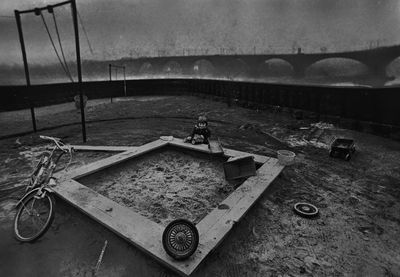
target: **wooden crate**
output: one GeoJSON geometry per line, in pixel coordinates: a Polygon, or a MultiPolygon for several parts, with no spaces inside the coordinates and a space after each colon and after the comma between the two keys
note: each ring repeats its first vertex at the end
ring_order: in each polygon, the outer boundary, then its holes
{"type": "Polygon", "coordinates": [[[244,156],[242,157],[237,157],[229,160],[223,164],[224,171],[226,180],[232,180],[256,175],[256,168],[253,156],[244,156]]]}

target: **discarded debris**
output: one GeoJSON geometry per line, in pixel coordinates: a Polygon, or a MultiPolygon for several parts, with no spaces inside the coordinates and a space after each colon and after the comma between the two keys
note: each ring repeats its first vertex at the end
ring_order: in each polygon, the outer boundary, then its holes
{"type": "Polygon", "coordinates": [[[97,276],[97,274],[101,264],[105,250],[108,244],[108,242],[109,241],[105,240],[104,245],[101,252],[95,267],[94,267],[93,271],[93,275],[96,276],[97,276]]]}
{"type": "Polygon", "coordinates": [[[317,207],[309,203],[302,202],[300,203],[296,203],[293,208],[295,213],[303,217],[310,218],[315,217],[318,215],[319,211],[317,207]]]}
{"type": "Polygon", "coordinates": [[[333,129],[334,127],[334,125],[329,123],[321,122],[317,122],[319,123],[315,123],[311,124],[312,127],[316,127],[320,129],[333,129]]]}
{"type": "Polygon", "coordinates": [[[218,209],[223,210],[231,208],[227,205],[225,204],[224,204],[220,204],[219,206],[218,204],[218,209]]]}
{"type": "Polygon", "coordinates": [[[160,139],[164,141],[172,141],[173,140],[173,136],[160,136],[160,139]]]}
{"type": "Polygon", "coordinates": [[[260,238],[259,234],[256,233],[255,228],[254,226],[252,229],[252,232],[255,238],[258,239],[260,238]]]}
{"type": "Polygon", "coordinates": [[[232,180],[247,177],[256,175],[256,169],[255,165],[254,158],[253,156],[244,156],[242,157],[238,157],[231,159],[230,158],[227,162],[223,163],[223,167],[225,175],[226,180],[232,180]]]}
{"type": "Polygon", "coordinates": [[[331,148],[329,154],[332,157],[337,157],[339,156],[343,158],[347,161],[351,160],[351,156],[355,151],[355,145],[354,140],[350,139],[342,138],[336,138],[331,145],[331,148]]]}
{"type": "Polygon", "coordinates": [[[295,156],[296,156],[294,152],[286,150],[278,150],[277,153],[278,160],[280,164],[285,165],[290,165],[294,162],[295,156]]]}

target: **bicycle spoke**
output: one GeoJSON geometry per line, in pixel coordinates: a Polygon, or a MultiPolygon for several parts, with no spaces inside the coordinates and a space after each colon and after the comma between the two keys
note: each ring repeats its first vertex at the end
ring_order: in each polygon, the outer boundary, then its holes
{"type": "Polygon", "coordinates": [[[27,203],[22,203],[24,204],[24,208],[21,213],[19,220],[19,234],[24,237],[32,237],[43,230],[46,226],[47,221],[50,215],[50,203],[47,197],[36,199],[35,196],[29,199],[27,203]]]}
{"type": "Polygon", "coordinates": [[[28,213],[28,215],[32,215],[31,210],[29,210],[27,206],[26,207],[23,201],[21,203],[24,207],[24,211],[25,209],[28,213]]]}

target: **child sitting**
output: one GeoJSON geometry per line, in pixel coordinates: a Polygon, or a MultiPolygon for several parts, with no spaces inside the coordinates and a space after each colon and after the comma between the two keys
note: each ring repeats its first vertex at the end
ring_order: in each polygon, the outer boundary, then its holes
{"type": "Polygon", "coordinates": [[[185,138],[183,142],[188,142],[194,144],[202,144],[200,143],[208,144],[208,138],[209,138],[211,134],[208,128],[207,127],[208,125],[207,120],[205,116],[199,116],[197,124],[195,125],[191,135],[185,138]]]}

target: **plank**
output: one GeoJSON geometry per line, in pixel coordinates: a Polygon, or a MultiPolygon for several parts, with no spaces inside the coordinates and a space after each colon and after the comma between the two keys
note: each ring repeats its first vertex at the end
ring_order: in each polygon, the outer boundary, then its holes
{"type": "MultiPolygon", "coordinates": [[[[250,155],[254,157],[255,162],[259,164],[262,164],[266,162],[270,159],[270,157],[254,154],[236,150],[226,148],[222,147],[224,152],[224,156],[230,158],[228,157],[248,156],[250,155]]],[[[173,140],[168,142],[170,145],[184,148],[186,149],[198,151],[211,154],[210,150],[206,144],[201,144],[193,145],[189,143],[184,143],[182,139],[174,138],[173,140]]]]}
{"type": "Polygon", "coordinates": [[[160,262],[170,268],[185,276],[189,275],[184,264],[175,261],[167,255],[162,246],[162,235],[164,227],[150,220],[126,207],[122,206],[106,197],[105,197],[81,184],[73,180],[66,180],[53,188],[54,192],[60,197],[75,207],[107,228],[111,230],[160,262]]]}
{"type": "MultiPolygon", "coordinates": [[[[254,204],[277,176],[283,170],[284,166],[279,164],[276,159],[271,159],[258,170],[258,175],[253,177],[248,178],[245,182],[226,199],[221,203],[226,205],[230,208],[224,209],[220,209],[216,208],[201,221],[197,225],[199,232],[203,248],[201,253],[204,257],[214,250],[223,240],[232,228],[235,223],[239,221],[254,204]]],[[[199,264],[191,264],[191,269],[194,271],[199,265],[203,259],[198,260],[199,264]]]]}
{"type": "Polygon", "coordinates": [[[57,178],[70,179],[77,179],[83,177],[101,170],[106,168],[120,163],[130,159],[144,154],[167,145],[168,143],[164,141],[160,140],[156,140],[156,141],[134,148],[128,151],[123,152],[109,157],[89,164],[83,166],[77,169],[65,172],[63,175],[56,175],[57,178]]]}
{"type": "Polygon", "coordinates": [[[107,151],[116,152],[133,150],[137,148],[138,147],[132,146],[98,146],[80,145],[69,145],[71,146],[77,151],[107,151]]]}
{"type": "MultiPolygon", "coordinates": [[[[171,141],[158,140],[144,145],[87,165],[61,176],[62,172],[55,174],[61,184],[54,188],[55,192],[61,197],[91,217],[155,258],[160,262],[183,276],[189,276],[194,272],[205,258],[209,254],[218,246],[231,229],[235,222],[239,221],[262,194],[284,167],[278,164],[276,159],[253,154],[259,163],[266,163],[257,170],[257,176],[250,177],[237,189],[222,202],[224,209],[215,209],[201,221],[197,225],[200,236],[199,246],[195,253],[188,259],[184,261],[176,261],[167,255],[162,246],[161,238],[164,227],[103,196],[72,179],[76,179],[144,154],[167,145],[171,145],[205,153],[211,153],[207,145],[194,145],[185,143],[181,140],[175,138],[171,141]]],[[[236,157],[252,155],[244,152],[228,149],[224,149],[225,154],[230,153],[225,157],[236,157]]]]}

